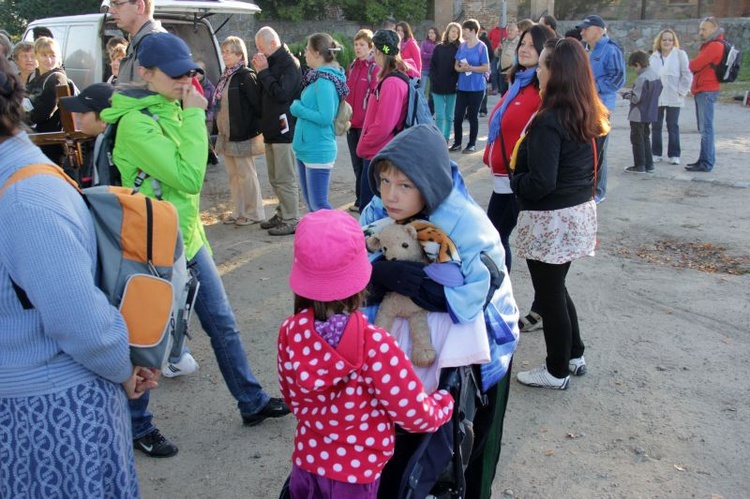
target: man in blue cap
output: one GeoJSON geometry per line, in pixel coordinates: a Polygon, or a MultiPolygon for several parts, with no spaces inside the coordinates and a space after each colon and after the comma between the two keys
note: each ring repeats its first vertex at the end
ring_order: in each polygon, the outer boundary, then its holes
{"type": "MultiPolygon", "coordinates": [[[[581,31],[581,37],[589,53],[591,66],[597,89],[600,98],[610,111],[614,113],[617,91],[625,84],[625,65],[624,56],[619,45],[606,34],[606,24],[599,15],[589,15],[577,26],[581,31]]],[[[598,204],[606,199],[607,173],[607,161],[606,157],[608,146],[608,139],[606,139],[601,154],[601,162],[596,189],[595,199],[598,204]]]]}

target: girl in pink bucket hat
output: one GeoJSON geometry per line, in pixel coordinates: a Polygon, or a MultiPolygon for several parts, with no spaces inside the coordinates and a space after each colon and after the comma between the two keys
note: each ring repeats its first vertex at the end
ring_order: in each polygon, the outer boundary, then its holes
{"type": "Polygon", "coordinates": [[[439,390],[428,396],[405,354],[385,330],[370,324],[358,308],[363,302],[372,267],[368,259],[363,232],[354,218],[342,211],[321,210],[307,214],[300,220],[294,240],[294,259],[290,276],[290,286],[294,293],[294,313],[281,324],[278,340],[278,372],[282,395],[298,421],[294,444],[289,490],[292,498],[308,497],[345,499],[376,498],[382,469],[393,454],[395,425],[414,433],[433,432],[451,418],[454,400],[447,391],[439,390]]]}

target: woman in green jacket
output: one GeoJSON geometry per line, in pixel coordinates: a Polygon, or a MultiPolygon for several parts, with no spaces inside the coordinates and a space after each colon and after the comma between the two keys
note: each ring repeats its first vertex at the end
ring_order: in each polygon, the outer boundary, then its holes
{"type": "MultiPolygon", "coordinates": [[[[192,59],[187,45],[176,36],[166,33],[157,33],[145,37],[138,48],[139,74],[147,87],[126,86],[113,95],[111,108],[101,112],[102,119],[110,123],[119,122],[113,157],[122,177],[122,184],[129,187],[142,184],[140,191],[151,197],[161,197],[175,205],[179,214],[188,266],[201,282],[194,308],[203,328],[209,336],[219,366],[229,390],[236,399],[244,424],[252,426],[267,418],[284,416],[290,412],[281,399],[268,397],[250,369],[233,312],[211,254],[199,214],[199,201],[206,168],[208,147],[205,129],[205,110],[207,103],[191,84],[191,80],[200,69],[192,59]]],[[[151,456],[167,457],[176,454],[177,448],[160,434],[151,422],[152,414],[147,410],[148,395],[130,404],[135,448],[151,456]]]]}

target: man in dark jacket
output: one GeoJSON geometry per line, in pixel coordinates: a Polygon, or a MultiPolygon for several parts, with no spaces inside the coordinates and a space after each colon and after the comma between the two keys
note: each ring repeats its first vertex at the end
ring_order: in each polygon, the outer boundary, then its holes
{"type": "Polygon", "coordinates": [[[252,57],[252,64],[257,72],[262,94],[261,103],[262,108],[260,127],[264,135],[266,160],[269,180],[279,201],[273,217],[260,224],[261,228],[268,229],[270,235],[285,235],[294,234],[299,220],[299,190],[294,156],[291,144],[294,133],[295,119],[289,111],[290,106],[301,90],[302,78],[299,61],[293,56],[285,44],[281,43],[279,36],[271,27],[262,27],[255,36],[255,42],[258,52],[252,57]]]}

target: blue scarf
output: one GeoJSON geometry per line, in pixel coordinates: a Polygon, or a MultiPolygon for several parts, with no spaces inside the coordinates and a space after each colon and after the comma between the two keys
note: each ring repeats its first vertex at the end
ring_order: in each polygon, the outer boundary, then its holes
{"type": "Polygon", "coordinates": [[[492,144],[498,137],[501,129],[501,120],[507,108],[510,104],[517,96],[521,89],[529,85],[536,73],[536,66],[516,73],[514,81],[504,96],[502,104],[498,111],[494,113],[490,122],[488,138],[488,144],[492,144]]]}

